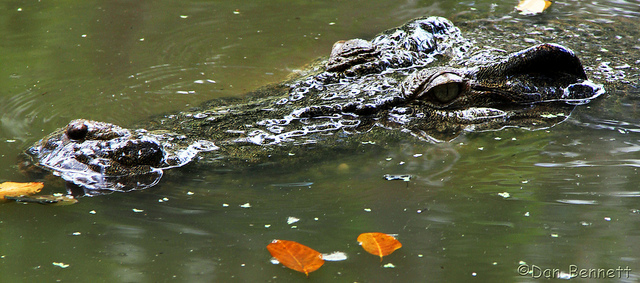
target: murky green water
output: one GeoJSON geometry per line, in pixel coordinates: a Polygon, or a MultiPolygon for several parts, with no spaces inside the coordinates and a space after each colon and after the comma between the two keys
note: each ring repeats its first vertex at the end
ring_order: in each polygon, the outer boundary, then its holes
{"type": "MultiPolygon", "coordinates": [[[[328,262],[308,279],[319,282],[377,282],[534,281],[555,271],[572,272],[572,268],[631,269],[613,273],[617,281],[632,282],[640,278],[640,176],[640,128],[638,66],[640,62],[640,2],[630,1],[557,1],[544,15],[531,17],[512,12],[516,1],[90,1],[9,1],[0,12],[0,63],[0,181],[29,181],[15,166],[18,154],[37,139],[76,118],[96,119],[127,126],[161,113],[182,110],[212,98],[238,96],[259,86],[285,79],[288,74],[314,59],[328,54],[333,43],[339,39],[368,38],[420,15],[440,15],[452,19],[468,38],[475,38],[478,44],[513,50],[540,42],[557,42],[574,49],[583,60],[589,76],[606,86],[608,93],[587,106],[579,107],[568,121],[551,129],[533,132],[515,129],[464,135],[448,143],[433,144],[398,141],[391,151],[375,147],[361,152],[340,152],[331,157],[307,159],[300,156],[293,164],[218,169],[201,162],[169,172],[158,186],[144,191],[87,198],[72,206],[49,206],[8,203],[0,205],[0,281],[211,282],[303,281],[305,276],[271,263],[266,246],[274,238],[298,241],[325,253],[340,251],[349,255],[346,261],[328,262]],[[394,268],[383,267],[378,258],[365,253],[355,240],[359,233],[373,231],[397,234],[404,247],[384,259],[383,264],[392,263],[394,268]],[[412,174],[410,182],[383,180],[383,174],[412,174]],[[519,275],[519,268],[533,267],[533,274],[519,275]],[[288,225],[289,216],[301,219],[288,225]]],[[[64,192],[63,183],[47,178],[45,192],[64,192]]]]}

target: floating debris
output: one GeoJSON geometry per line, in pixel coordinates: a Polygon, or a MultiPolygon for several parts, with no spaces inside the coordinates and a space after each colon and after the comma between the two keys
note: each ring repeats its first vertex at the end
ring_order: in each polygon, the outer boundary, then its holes
{"type": "Polygon", "coordinates": [[[395,268],[395,265],[391,263],[388,263],[382,266],[385,268],[395,268]]]}
{"type": "Polygon", "coordinates": [[[70,195],[63,195],[55,194],[53,195],[37,195],[26,197],[10,197],[8,196],[4,199],[25,203],[33,203],[49,205],[68,205],[77,203],[79,201],[70,195]]]}
{"type": "Polygon", "coordinates": [[[555,114],[548,113],[550,114],[546,114],[540,115],[541,117],[549,119],[558,118],[556,117],[565,116],[561,113],[555,114]]]}
{"type": "Polygon", "coordinates": [[[288,216],[287,223],[288,224],[290,225],[297,222],[301,219],[294,217],[290,216],[289,218],[288,216]]]}
{"type": "Polygon", "coordinates": [[[407,182],[411,181],[412,175],[400,175],[386,174],[382,177],[386,180],[399,180],[407,182]]]}
{"type": "Polygon", "coordinates": [[[55,266],[57,266],[64,269],[65,268],[67,268],[71,265],[60,262],[53,262],[52,264],[55,266]]]}
{"type": "Polygon", "coordinates": [[[322,258],[326,261],[343,261],[347,259],[348,257],[346,253],[337,251],[332,252],[334,253],[328,254],[322,254],[322,258]]]}
{"type": "Polygon", "coordinates": [[[503,193],[498,193],[498,195],[504,198],[505,198],[505,199],[510,197],[510,194],[507,192],[501,192],[503,193]]]}
{"type": "Polygon", "coordinates": [[[569,273],[563,272],[565,271],[560,271],[557,276],[558,279],[568,280],[572,279],[572,275],[569,273]]]}

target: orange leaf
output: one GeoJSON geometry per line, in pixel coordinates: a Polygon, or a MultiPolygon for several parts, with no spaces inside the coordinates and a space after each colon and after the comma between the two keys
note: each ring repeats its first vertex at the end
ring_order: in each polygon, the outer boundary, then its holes
{"type": "Polygon", "coordinates": [[[267,247],[272,256],[285,266],[296,271],[305,273],[308,277],[309,273],[314,271],[321,267],[324,263],[321,253],[306,246],[293,241],[281,240],[275,239],[267,247]]]}
{"type": "Polygon", "coordinates": [[[552,3],[552,1],[548,0],[521,0],[517,6],[516,7],[517,10],[524,14],[537,14],[541,13],[547,9],[552,3]]]}
{"type": "Polygon", "coordinates": [[[402,247],[402,244],[394,237],[390,235],[376,232],[370,233],[363,233],[358,236],[357,240],[362,246],[364,250],[372,254],[380,256],[381,262],[383,257],[392,253],[396,250],[402,247]]]}
{"type": "Polygon", "coordinates": [[[43,183],[39,182],[18,183],[16,182],[5,182],[0,184],[0,199],[4,199],[6,196],[15,197],[19,196],[32,195],[40,192],[44,185],[43,183]]]}

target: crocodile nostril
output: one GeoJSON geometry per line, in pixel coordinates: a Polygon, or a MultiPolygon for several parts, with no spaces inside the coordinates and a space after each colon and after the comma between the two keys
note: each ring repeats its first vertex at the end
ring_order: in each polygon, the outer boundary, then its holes
{"type": "Polygon", "coordinates": [[[76,140],[80,140],[85,138],[88,132],[88,128],[86,124],[82,122],[72,122],[74,123],[70,123],[67,127],[66,134],[69,139],[76,140]]]}

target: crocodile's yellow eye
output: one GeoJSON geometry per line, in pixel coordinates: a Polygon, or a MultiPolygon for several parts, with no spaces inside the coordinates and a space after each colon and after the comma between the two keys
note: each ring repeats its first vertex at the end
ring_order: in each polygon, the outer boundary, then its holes
{"type": "Polygon", "coordinates": [[[461,84],[463,80],[462,77],[452,73],[443,73],[434,78],[429,82],[427,91],[427,95],[432,98],[441,103],[447,103],[455,99],[459,96],[462,89],[461,84]]]}
{"type": "Polygon", "coordinates": [[[456,82],[450,82],[452,83],[447,83],[435,86],[431,90],[433,97],[437,99],[440,103],[446,103],[451,101],[458,97],[460,92],[460,85],[456,82]]]}

